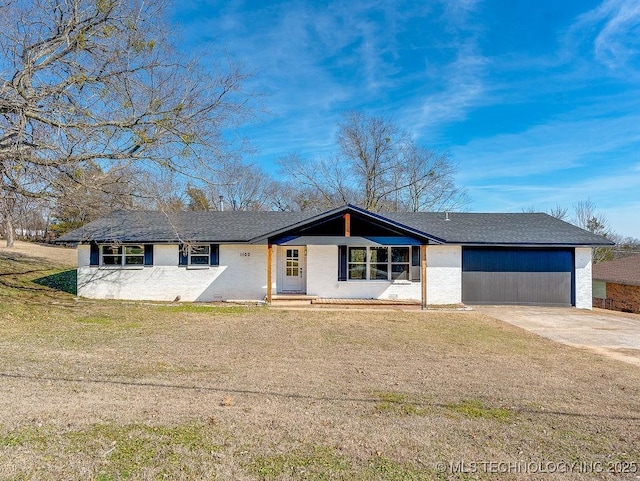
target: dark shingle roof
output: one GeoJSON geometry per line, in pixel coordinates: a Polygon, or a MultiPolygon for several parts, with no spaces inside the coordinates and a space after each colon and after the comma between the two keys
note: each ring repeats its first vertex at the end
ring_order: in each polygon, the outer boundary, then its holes
{"type": "Polygon", "coordinates": [[[594,264],[593,269],[593,279],[607,282],[630,285],[640,286],[640,255],[636,255],[610,261],[594,264]]]}
{"type": "Polygon", "coordinates": [[[61,242],[105,241],[134,242],[176,242],[183,241],[196,242],[200,241],[231,242],[246,242],[261,235],[311,217],[310,213],[226,211],[222,212],[177,212],[167,213],[155,211],[123,211],[119,210],[64,235],[57,240],[61,242]]]}
{"type": "Polygon", "coordinates": [[[448,213],[448,221],[445,213],[403,212],[383,214],[390,219],[450,243],[461,244],[483,244],[492,245],[501,244],[524,245],[611,245],[612,243],[602,237],[543,213],[448,213]]]}
{"type": "Polygon", "coordinates": [[[591,246],[611,244],[608,240],[545,214],[529,213],[498,214],[492,213],[450,213],[447,221],[444,213],[421,212],[373,214],[351,205],[321,214],[293,212],[246,212],[242,211],[208,212],[187,212],[165,213],[154,211],[117,211],[62,236],[60,242],[172,242],[249,242],[298,225],[322,219],[324,215],[334,216],[344,210],[378,219],[393,226],[406,228],[408,234],[418,232],[437,242],[456,244],[491,245],[582,245],[591,246]]]}

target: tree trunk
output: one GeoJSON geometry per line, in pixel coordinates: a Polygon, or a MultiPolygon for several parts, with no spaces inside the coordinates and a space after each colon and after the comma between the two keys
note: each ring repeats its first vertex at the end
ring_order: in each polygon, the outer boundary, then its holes
{"type": "Polygon", "coordinates": [[[12,215],[10,212],[6,212],[4,220],[4,226],[6,241],[6,247],[10,248],[14,246],[14,238],[15,234],[12,215]]]}

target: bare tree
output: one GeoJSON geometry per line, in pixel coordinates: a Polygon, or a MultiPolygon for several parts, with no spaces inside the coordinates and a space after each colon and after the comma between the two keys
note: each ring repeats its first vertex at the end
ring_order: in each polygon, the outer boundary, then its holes
{"type": "Polygon", "coordinates": [[[567,207],[560,206],[558,203],[556,206],[551,208],[548,213],[553,217],[554,217],[560,220],[567,220],[569,217],[569,212],[567,207]]]}
{"type": "Polygon", "coordinates": [[[321,210],[349,203],[356,203],[357,191],[351,184],[353,177],[347,164],[334,157],[327,159],[320,159],[314,162],[302,158],[295,153],[279,161],[283,175],[289,177],[289,184],[298,195],[304,192],[308,193],[312,192],[316,194],[310,197],[315,203],[314,209],[321,210]]]}
{"type": "Polygon", "coordinates": [[[311,189],[318,192],[322,208],[332,207],[348,203],[357,204],[366,209],[374,211],[393,210],[408,210],[415,211],[437,209],[454,209],[462,207],[468,202],[466,193],[454,184],[455,166],[446,155],[438,154],[418,146],[411,140],[409,135],[386,118],[366,115],[361,113],[351,113],[339,125],[337,140],[338,152],[337,156],[311,161],[292,155],[279,161],[283,172],[288,176],[291,183],[303,190],[311,189]]]}
{"type": "Polygon", "coordinates": [[[399,172],[399,181],[396,185],[399,200],[396,204],[400,210],[410,211],[451,210],[463,208],[469,201],[465,191],[454,184],[455,166],[447,156],[410,144],[403,154],[403,162],[396,167],[399,172]]]}
{"type": "Polygon", "coordinates": [[[14,219],[17,200],[17,194],[13,191],[7,189],[3,193],[2,197],[0,197],[0,210],[2,213],[2,228],[3,234],[6,240],[7,247],[11,247],[14,245],[15,235],[14,219]]]}
{"type": "Polygon", "coordinates": [[[317,189],[305,188],[286,182],[274,180],[270,184],[268,191],[268,206],[270,210],[293,212],[322,212],[332,207],[332,203],[328,206],[321,193],[317,189]]]}
{"type": "Polygon", "coordinates": [[[573,223],[578,226],[591,232],[603,235],[608,232],[607,221],[604,215],[597,212],[596,205],[589,199],[576,202],[573,206],[574,215],[573,219],[573,223]]]}
{"type": "Polygon", "coordinates": [[[205,71],[197,60],[185,60],[174,52],[166,39],[172,38],[164,22],[164,0],[17,0],[0,4],[0,188],[5,226],[11,223],[11,198],[16,195],[35,196],[52,195],[51,186],[60,173],[93,162],[108,170],[134,164],[157,170],[172,170],[186,176],[206,178],[210,167],[241,146],[229,142],[224,130],[244,120],[251,110],[249,103],[251,98],[241,87],[246,77],[235,65],[228,64],[205,71]]]}
{"type": "MultiPolygon", "coordinates": [[[[607,238],[611,238],[616,237],[609,225],[605,215],[598,212],[594,203],[589,199],[577,202],[573,205],[574,214],[573,223],[579,227],[607,238]]],[[[612,260],[614,256],[611,248],[602,247],[593,249],[593,261],[596,263],[608,260],[612,260]]]]}
{"type": "Polygon", "coordinates": [[[368,210],[380,210],[381,204],[386,197],[397,189],[393,181],[393,174],[402,155],[403,149],[409,140],[408,135],[391,122],[381,117],[367,116],[361,113],[357,112],[349,114],[339,125],[338,142],[341,155],[348,165],[351,171],[351,175],[356,181],[360,187],[359,192],[362,197],[360,201],[362,207],[368,210]]]}
{"type": "MultiPolygon", "coordinates": [[[[560,220],[568,221],[569,215],[568,208],[557,204],[557,205],[548,210],[547,214],[560,220]]],[[[541,211],[533,205],[523,208],[522,207],[522,212],[529,213],[535,213],[541,211]]]]}
{"type": "Polygon", "coordinates": [[[215,183],[209,187],[210,200],[214,209],[220,208],[217,201],[222,195],[224,208],[235,211],[258,210],[267,210],[270,180],[262,170],[253,164],[234,159],[230,159],[222,163],[214,177],[215,183]]]}

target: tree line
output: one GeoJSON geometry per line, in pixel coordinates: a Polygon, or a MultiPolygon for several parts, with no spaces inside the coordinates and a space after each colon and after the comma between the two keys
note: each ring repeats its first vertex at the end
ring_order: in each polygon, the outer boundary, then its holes
{"type": "Polygon", "coordinates": [[[374,211],[460,210],[469,202],[465,191],[454,184],[455,166],[447,156],[416,145],[409,136],[388,119],[359,113],[349,113],[339,124],[336,153],[333,157],[306,159],[295,153],[279,160],[277,175],[266,173],[261,167],[238,158],[219,159],[204,179],[183,176],[171,169],[153,173],[131,165],[104,170],[97,161],[76,166],[71,175],[59,174],[50,190],[51,197],[17,196],[13,214],[18,230],[37,236],[47,235],[55,237],[117,209],[154,209],[170,212],[182,210],[200,211],[231,210],[321,211],[349,203],[374,211]],[[29,203],[38,207],[27,210],[32,214],[23,218],[21,206],[29,203]],[[40,217],[31,217],[34,212],[40,212],[40,217]]]}

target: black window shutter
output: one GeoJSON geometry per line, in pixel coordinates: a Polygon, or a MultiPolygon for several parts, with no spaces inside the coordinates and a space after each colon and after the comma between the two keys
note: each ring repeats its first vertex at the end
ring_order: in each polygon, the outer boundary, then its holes
{"type": "Polygon", "coordinates": [[[188,263],[188,255],[186,251],[185,252],[185,248],[184,244],[179,244],[179,265],[182,266],[186,266],[188,263]]]}
{"type": "Polygon", "coordinates": [[[98,266],[99,264],[100,257],[99,248],[98,244],[94,243],[90,243],[90,266],[98,266]]]}
{"type": "Polygon", "coordinates": [[[339,258],[338,277],[338,281],[347,281],[347,246],[342,245],[338,247],[339,258]]]}
{"type": "Polygon", "coordinates": [[[211,244],[210,247],[210,265],[215,266],[219,265],[219,245],[217,244],[211,244]]]}
{"type": "Polygon", "coordinates": [[[153,245],[151,244],[145,244],[144,247],[144,265],[147,266],[152,266],[153,264],[153,245]]]}

